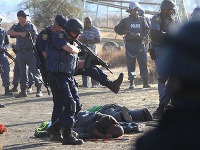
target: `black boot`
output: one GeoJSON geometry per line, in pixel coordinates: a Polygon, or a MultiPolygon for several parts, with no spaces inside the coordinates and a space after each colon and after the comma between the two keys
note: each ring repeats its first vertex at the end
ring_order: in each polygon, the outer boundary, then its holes
{"type": "Polygon", "coordinates": [[[62,136],[63,134],[63,140],[62,144],[65,145],[80,145],[84,143],[85,142],[81,139],[77,139],[73,134],[73,131],[70,129],[63,129],[62,136]]]}
{"type": "Polygon", "coordinates": [[[5,95],[14,95],[10,92],[9,87],[5,87],[5,95]]]}
{"type": "Polygon", "coordinates": [[[132,80],[131,78],[130,83],[129,89],[134,89],[135,88],[135,84],[133,78],[132,80]]]}
{"type": "Polygon", "coordinates": [[[14,92],[18,92],[18,88],[17,90],[18,85],[15,84],[11,90],[9,91],[14,92]]]}
{"type": "Polygon", "coordinates": [[[21,90],[21,91],[17,96],[16,94],[15,98],[27,97],[28,96],[27,93],[26,88],[25,90],[21,90]]]}
{"type": "Polygon", "coordinates": [[[164,114],[164,107],[159,106],[153,114],[153,119],[161,119],[164,114]]]}
{"type": "Polygon", "coordinates": [[[113,81],[107,80],[106,84],[105,84],[110,90],[116,94],[117,94],[120,88],[121,83],[122,85],[124,74],[122,73],[120,73],[118,77],[119,78],[113,81]]]}
{"type": "Polygon", "coordinates": [[[50,134],[52,136],[51,139],[55,141],[60,141],[61,143],[63,139],[61,134],[61,130],[62,124],[59,119],[58,120],[54,122],[51,126],[46,129],[49,135],[50,134]]]}
{"type": "Polygon", "coordinates": [[[37,90],[36,97],[42,97],[43,95],[42,90],[41,92],[41,88],[42,84],[40,84],[39,86],[38,84],[37,90]]]}
{"type": "Polygon", "coordinates": [[[150,85],[148,83],[148,78],[143,78],[143,88],[150,88],[150,85]]]}

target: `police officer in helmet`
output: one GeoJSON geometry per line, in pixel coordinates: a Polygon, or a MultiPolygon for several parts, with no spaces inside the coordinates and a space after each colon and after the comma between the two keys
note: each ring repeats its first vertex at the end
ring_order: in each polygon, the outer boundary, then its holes
{"type": "Polygon", "coordinates": [[[167,34],[175,31],[175,24],[177,28],[180,24],[179,20],[177,19],[175,15],[176,11],[174,2],[173,2],[169,0],[164,0],[161,4],[160,8],[161,12],[153,16],[151,22],[151,27],[150,34],[151,38],[150,47],[150,53],[152,60],[154,60],[156,66],[156,70],[158,77],[158,87],[159,99],[160,103],[158,108],[157,109],[153,114],[154,118],[159,118],[163,115],[164,111],[164,105],[161,106],[161,104],[164,104],[163,101],[169,101],[167,100],[171,96],[166,96],[166,92],[169,95],[168,90],[165,84],[168,78],[168,77],[163,75],[161,71],[163,67],[162,66],[164,56],[166,56],[167,48],[164,42],[164,40],[167,34]]]}
{"type": "Polygon", "coordinates": [[[126,54],[126,59],[128,71],[128,79],[130,83],[129,89],[134,89],[135,87],[134,81],[136,77],[135,69],[136,65],[136,59],[138,62],[140,70],[140,74],[143,80],[143,88],[149,88],[148,79],[147,58],[145,43],[145,39],[147,38],[149,31],[149,27],[147,23],[145,18],[141,16],[139,16],[139,11],[142,7],[136,2],[131,2],[127,11],[129,13],[130,13],[129,17],[122,19],[118,25],[114,27],[115,32],[120,35],[124,35],[126,54]]]}
{"type": "Polygon", "coordinates": [[[172,88],[174,100],[175,105],[173,109],[167,110],[158,125],[155,129],[148,132],[144,135],[139,138],[136,143],[136,150],[175,150],[179,149],[183,150],[194,149],[198,149],[200,146],[199,140],[200,128],[199,129],[200,123],[200,96],[199,92],[200,80],[199,75],[200,77],[200,47],[199,43],[200,39],[200,21],[190,21],[182,27],[180,29],[175,36],[170,37],[169,43],[170,49],[168,49],[168,54],[165,58],[165,62],[163,66],[164,75],[165,74],[176,81],[176,86],[173,86],[172,88]]]}
{"type": "Polygon", "coordinates": [[[78,59],[78,54],[80,50],[75,46],[73,45],[73,41],[71,37],[78,38],[79,34],[83,31],[83,25],[81,21],[77,19],[70,19],[63,28],[66,29],[59,32],[55,33],[52,37],[51,41],[47,45],[46,57],[46,61],[47,79],[50,85],[52,91],[54,104],[52,116],[52,123],[61,122],[54,126],[54,130],[53,135],[60,139],[63,145],[78,145],[83,144],[83,140],[76,138],[73,134],[72,128],[73,126],[73,116],[79,109],[80,111],[81,105],[79,99],[77,88],[73,76],[77,68],[78,59]],[[60,131],[62,127],[62,138],[60,131]]]}

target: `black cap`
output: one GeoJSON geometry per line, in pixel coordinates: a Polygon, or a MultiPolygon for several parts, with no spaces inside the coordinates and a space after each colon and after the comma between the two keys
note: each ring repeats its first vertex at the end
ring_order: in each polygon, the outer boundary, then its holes
{"type": "Polygon", "coordinates": [[[28,15],[22,10],[21,10],[17,12],[17,17],[23,17],[30,16],[28,15]]]}
{"type": "Polygon", "coordinates": [[[62,15],[56,15],[55,20],[58,25],[62,27],[64,27],[68,20],[68,18],[67,18],[62,15]]]}

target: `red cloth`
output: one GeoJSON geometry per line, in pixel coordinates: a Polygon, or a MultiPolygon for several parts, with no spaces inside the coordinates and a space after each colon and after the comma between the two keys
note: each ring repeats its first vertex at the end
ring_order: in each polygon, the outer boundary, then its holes
{"type": "Polygon", "coordinates": [[[4,134],[2,133],[7,132],[7,128],[2,124],[0,124],[0,134],[4,134]]]}

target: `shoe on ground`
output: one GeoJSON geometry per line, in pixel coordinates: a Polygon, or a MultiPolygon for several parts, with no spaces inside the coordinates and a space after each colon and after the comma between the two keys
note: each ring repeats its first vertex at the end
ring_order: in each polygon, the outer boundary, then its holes
{"type": "Polygon", "coordinates": [[[164,114],[164,113],[158,110],[156,110],[153,114],[153,119],[155,119],[160,120],[164,114]]]}
{"type": "Polygon", "coordinates": [[[40,91],[36,93],[36,97],[42,97],[43,95],[42,91],[40,91]]]}
{"type": "Polygon", "coordinates": [[[17,95],[14,97],[17,98],[28,97],[27,93],[22,91],[17,95]]]}
{"type": "Polygon", "coordinates": [[[18,92],[18,91],[17,87],[13,87],[10,91],[11,92],[18,92]]]}
{"type": "Polygon", "coordinates": [[[6,106],[4,104],[0,104],[0,108],[5,108],[6,106]]]}
{"type": "Polygon", "coordinates": [[[28,93],[31,93],[33,89],[32,90],[32,86],[30,87],[28,87],[27,90],[28,93]]]}
{"type": "Polygon", "coordinates": [[[129,89],[135,89],[135,84],[134,80],[130,80],[130,84],[129,89]]]}
{"type": "Polygon", "coordinates": [[[51,134],[51,140],[56,141],[62,142],[63,138],[60,131],[61,130],[55,129],[52,125],[45,130],[47,131],[50,136],[51,134]]]}
{"type": "Polygon", "coordinates": [[[125,120],[125,121],[129,123],[132,122],[132,118],[128,113],[129,110],[125,107],[122,107],[121,110],[121,114],[125,120]]]}
{"type": "Polygon", "coordinates": [[[153,119],[153,117],[147,108],[144,108],[143,111],[143,116],[146,122],[147,121],[152,121],[153,119]]]}
{"type": "Polygon", "coordinates": [[[146,84],[142,86],[144,87],[142,88],[148,88],[152,87],[148,84],[146,84]]]}
{"type": "Polygon", "coordinates": [[[9,96],[13,95],[11,91],[9,90],[7,91],[5,91],[5,95],[8,96],[9,96]]]}

